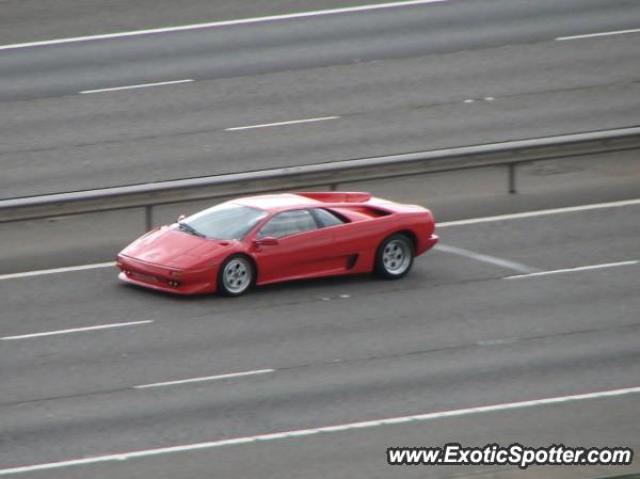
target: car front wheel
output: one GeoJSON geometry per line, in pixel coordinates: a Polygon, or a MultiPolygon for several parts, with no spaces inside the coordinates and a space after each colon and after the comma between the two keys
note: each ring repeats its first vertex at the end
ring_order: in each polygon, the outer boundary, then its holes
{"type": "Polygon", "coordinates": [[[243,255],[233,255],[226,259],[220,269],[218,276],[218,289],[219,293],[225,296],[239,296],[246,292],[252,285],[254,277],[254,270],[253,265],[249,259],[243,255]]]}
{"type": "Polygon", "coordinates": [[[406,236],[402,234],[396,234],[387,238],[382,242],[377,251],[375,272],[379,276],[386,279],[397,279],[406,275],[410,270],[412,266],[414,257],[414,247],[412,241],[406,236]]]}

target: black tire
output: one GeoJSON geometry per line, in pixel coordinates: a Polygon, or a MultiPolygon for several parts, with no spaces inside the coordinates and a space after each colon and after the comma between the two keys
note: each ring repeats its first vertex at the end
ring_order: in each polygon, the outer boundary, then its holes
{"type": "Polygon", "coordinates": [[[380,277],[386,279],[398,279],[403,277],[411,270],[415,254],[415,248],[412,240],[403,234],[395,234],[385,238],[377,249],[375,261],[375,273],[380,277]]]}
{"type": "Polygon", "coordinates": [[[253,285],[255,281],[255,269],[252,261],[246,255],[240,254],[236,254],[230,256],[224,261],[219,270],[217,280],[217,290],[220,295],[230,297],[234,297],[239,296],[247,292],[253,285]]]}

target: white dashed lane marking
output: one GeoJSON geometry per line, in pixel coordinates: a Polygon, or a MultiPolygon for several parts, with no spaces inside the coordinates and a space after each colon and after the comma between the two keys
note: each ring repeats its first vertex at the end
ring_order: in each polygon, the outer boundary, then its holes
{"type": "Polygon", "coordinates": [[[265,374],[275,372],[275,369],[260,369],[262,370],[257,370],[223,374],[210,376],[163,382],[134,386],[135,389],[141,389],[161,387],[185,384],[191,383],[213,381],[217,380],[234,378],[265,374]]]}
{"type": "Polygon", "coordinates": [[[563,41],[581,39],[619,35],[627,34],[640,33],[640,27],[635,29],[621,30],[613,31],[584,34],[569,36],[558,37],[554,39],[558,41],[563,41]]]}
{"type": "Polygon", "coordinates": [[[153,323],[153,320],[143,320],[145,321],[140,321],[121,323],[115,323],[100,325],[68,329],[51,331],[18,335],[1,337],[0,340],[16,340],[50,336],[84,332],[109,329],[127,327],[153,323]]]}
{"type": "Polygon", "coordinates": [[[502,279],[513,279],[526,278],[559,274],[566,273],[578,272],[610,268],[625,266],[636,265],[640,263],[638,260],[632,260],[628,261],[625,261],[613,263],[608,263],[584,266],[554,270],[532,272],[532,273],[508,276],[502,279]]]}
{"type": "Polygon", "coordinates": [[[328,116],[326,117],[321,117],[305,119],[285,121],[270,123],[260,124],[245,126],[226,128],[225,131],[238,131],[271,127],[294,125],[306,123],[319,122],[338,119],[341,117],[337,116],[328,116]]]}
{"type": "Polygon", "coordinates": [[[106,88],[80,91],[79,94],[87,94],[109,92],[125,90],[153,87],[170,85],[193,82],[193,79],[185,79],[181,80],[168,81],[138,84],[106,88]]]}

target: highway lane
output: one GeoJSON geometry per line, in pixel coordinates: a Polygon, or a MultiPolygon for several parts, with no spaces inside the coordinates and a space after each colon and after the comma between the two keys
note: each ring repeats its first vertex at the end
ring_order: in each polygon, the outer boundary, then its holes
{"type": "Polygon", "coordinates": [[[4,168],[0,183],[3,198],[7,197],[318,162],[566,132],[626,126],[638,123],[638,37],[634,34],[573,41],[554,41],[555,36],[630,27],[637,18],[635,3],[549,2],[452,2],[267,23],[3,51],[0,55],[0,96],[3,100],[0,121],[0,159],[4,168]],[[133,84],[188,79],[195,82],[130,90],[78,95],[80,91],[133,84]],[[338,115],[334,120],[252,130],[226,131],[230,128],[338,115]]]}
{"type": "MultiPolygon", "coordinates": [[[[154,28],[166,26],[200,23],[214,20],[219,21],[284,14],[295,12],[344,7],[346,3],[342,0],[256,0],[249,2],[239,2],[231,0],[183,0],[179,3],[162,0],[139,0],[133,3],[123,0],[85,0],[80,4],[73,0],[58,0],[53,4],[36,0],[2,0],[2,28],[0,32],[0,44],[39,41],[61,38],[154,28]]],[[[365,4],[385,3],[383,0],[368,0],[359,2],[365,4]]],[[[358,2],[349,2],[349,5],[357,5],[358,2]]]]}
{"type": "Polygon", "coordinates": [[[387,479],[391,477],[412,478],[535,479],[542,477],[550,479],[619,477],[638,467],[610,466],[590,467],[534,467],[522,472],[514,467],[446,466],[387,466],[386,461],[386,450],[390,445],[423,446],[439,446],[447,442],[461,441],[465,445],[483,445],[497,437],[504,442],[528,440],[532,443],[546,445],[560,442],[564,444],[590,444],[602,447],[620,443],[620,437],[637,437],[637,426],[627,419],[637,413],[637,398],[628,397],[583,403],[577,406],[571,403],[540,408],[367,429],[345,431],[329,435],[316,435],[287,440],[261,441],[256,443],[187,452],[116,462],[100,463],[85,467],[75,467],[22,475],[35,478],[45,476],[57,479],[85,479],[89,470],[93,477],[131,478],[166,478],[235,477],[239,474],[269,478],[334,478],[355,477],[387,479]],[[589,438],[579,437],[579,431],[589,438]]]}
{"type": "MultiPolygon", "coordinates": [[[[112,270],[97,270],[3,282],[2,336],[107,323],[151,319],[151,325],[0,342],[3,383],[0,428],[4,439],[0,462],[5,467],[381,418],[636,386],[639,378],[638,265],[510,280],[502,278],[515,273],[511,269],[438,250],[417,261],[415,272],[405,280],[391,283],[365,278],[335,279],[264,288],[238,300],[173,298],[115,284],[112,270]],[[258,375],[137,390],[138,385],[267,368],[275,370],[258,375]]],[[[88,474],[116,477],[171,477],[197,477],[204,469],[229,475],[254,475],[266,459],[266,477],[338,477],[344,466],[351,477],[377,477],[370,468],[384,460],[384,449],[390,445],[440,444],[444,439],[481,443],[519,440],[526,443],[623,444],[638,446],[637,397],[604,399],[487,417],[446,419],[437,424],[396,426],[367,433],[347,432],[344,438],[334,435],[225,449],[47,472],[47,477],[79,477],[88,474]],[[279,461],[267,459],[276,450],[279,461]]],[[[638,259],[638,205],[441,228],[442,242],[545,270],[638,259]]],[[[406,475],[423,473],[407,468],[406,475]]]]}
{"type": "Polygon", "coordinates": [[[5,50],[0,60],[0,99],[9,100],[69,94],[96,89],[193,78],[201,80],[250,75],[339,64],[495,47],[511,44],[539,42],[574,34],[638,28],[640,9],[635,2],[623,1],[604,4],[600,2],[543,2],[532,7],[526,2],[458,2],[452,1],[402,6],[376,10],[351,12],[210,28],[76,42],[58,45],[5,50]]]}

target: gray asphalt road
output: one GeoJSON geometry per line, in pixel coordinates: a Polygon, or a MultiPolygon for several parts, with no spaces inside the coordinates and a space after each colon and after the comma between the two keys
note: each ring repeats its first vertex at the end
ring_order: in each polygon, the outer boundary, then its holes
{"type": "MultiPolygon", "coordinates": [[[[103,269],[2,281],[1,337],[134,321],[154,321],[126,327],[2,341],[0,352],[3,385],[0,400],[1,468],[331,425],[637,386],[640,378],[638,264],[504,280],[518,271],[472,256],[438,250],[418,260],[413,274],[399,282],[385,282],[365,277],[326,280],[267,287],[232,301],[215,297],[175,298],[117,284],[114,271],[103,269]],[[223,374],[267,369],[257,375],[140,389],[135,386],[223,374]]],[[[491,443],[614,445],[640,446],[637,394],[403,424],[238,445],[37,472],[24,477],[368,477],[449,477],[483,471],[479,468],[390,468],[384,464],[386,446],[436,445],[449,441],[480,445],[491,443]]],[[[504,259],[543,271],[639,260],[637,205],[440,228],[443,244],[504,259]]],[[[563,477],[563,469],[550,469],[544,477],[563,477]]]]}
{"type": "Polygon", "coordinates": [[[1,196],[11,197],[246,170],[338,160],[458,145],[634,125],[640,122],[638,99],[638,34],[555,42],[557,36],[635,28],[640,20],[638,2],[530,2],[520,1],[461,1],[162,34],[0,51],[0,159],[3,169],[0,184],[1,196]],[[196,81],[166,86],[79,95],[79,91],[185,79],[196,81]],[[235,131],[227,128],[336,116],[340,118],[302,124],[235,131]]]}
{"type": "MultiPolygon", "coordinates": [[[[254,0],[250,2],[240,2],[232,0],[182,0],[178,3],[167,0],[139,0],[132,2],[125,0],[58,0],[54,3],[37,0],[2,0],[2,28],[0,32],[0,44],[8,44],[128,31],[179,25],[287,14],[293,12],[298,12],[345,7],[345,0],[254,0]]],[[[362,0],[349,2],[348,5],[385,3],[385,0],[362,0]]]]}

